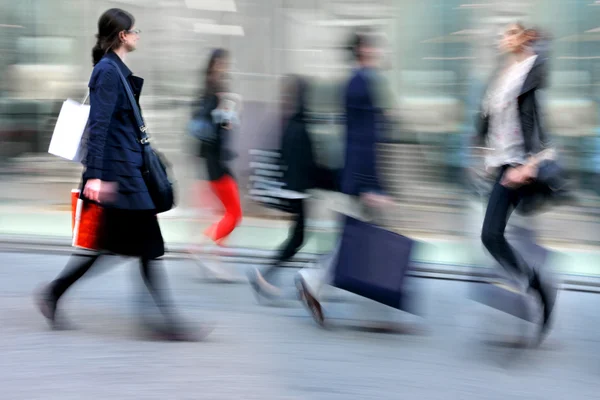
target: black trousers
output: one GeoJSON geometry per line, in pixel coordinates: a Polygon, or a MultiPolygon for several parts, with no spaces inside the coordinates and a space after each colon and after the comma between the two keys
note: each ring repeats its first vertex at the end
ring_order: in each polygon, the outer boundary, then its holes
{"type": "Polygon", "coordinates": [[[515,275],[532,279],[533,275],[533,271],[517,251],[510,245],[505,236],[505,231],[508,220],[513,210],[515,209],[526,194],[528,187],[526,186],[514,189],[503,186],[500,182],[504,173],[509,167],[502,167],[491,192],[483,224],[481,236],[482,242],[485,247],[492,256],[506,271],[515,275]]]}
{"type": "MultiPolygon", "coordinates": [[[[155,303],[163,315],[170,321],[174,316],[174,309],[172,301],[165,292],[166,286],[166,275],[161,265],[162,261],[154,259],[140,258],[140,270],[143,280],[155,303]]],[[[50,284],[50,293],[55,301],[58,302],[64,293],[76,282],[81,278],[95,265],[97,261],[103,255],[97,254],[90,255],[78,254],[73,254],[67,265],[55,280],[50,284]]]]}
{"type": "Polygon", "coordinates": [[[305,239],[306,216],[305,212],[306,205],[304,199],[297,199],[292,202],[293,221],[289,231],[288,237],[280,249],[274,263],[263,271],[263,277],[268,281],[270,277],[281,264],[291,259],[300,249],[304,243],[305,239]]]}
{"type": "MultiPolygon", "coordinates": [[[[271,266],[267,267],[262,274],[265,280],[269,281],[269,279],[280,265],[290,260],[298,252],[305,242],[306,214],[306,201],[303,199],[292,200],[292,207],[293,221],[289,231],[288,237],[280,249],[278,255],[271,266]]],[[[340,170],[333,170],[323,167],[317,167],[313,177],[313,185],[315,189],[331,191],[339,191],[340,170]]]]}

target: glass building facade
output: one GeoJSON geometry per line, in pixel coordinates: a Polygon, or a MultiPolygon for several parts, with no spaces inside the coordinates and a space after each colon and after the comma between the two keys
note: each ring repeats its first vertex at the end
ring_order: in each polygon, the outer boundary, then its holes
{"type": "MultiPolygon", "coordinates": [[[[594,191],[600,160],[598,109],[600,44],[600,3],[589,0],[376,0],[368,2],[348,0],[92,0],[0,0],[0,59],[2,136],[5,143],[12,143],[14,151],[4,150],[6,159],[33,153],[44,153],[59,106],[66,97],[83,98],[91,68],[91,54],[98,16],[109,7],[122,7],[135,15],[142,34],[139,50],[132,54],[129,63],[133,71],[146,79],[142,101],[151,130],[169,154],[189,153],[190,143],[185,134],[190,102],[200,89],[202,69],[211,48],[219,46],[230,49],[233,55],[233,88],[243,96],[245,104],[244,127],[237,147],[242,156],[249,148],[274,146],[278,128],[277,105],[280,76],[293,73],[309,76],[313,88],[310,109],[315,118],[311,130],[319,144],[322,159],[339,165],[342,130],[338,119],[342,86],[352,67],[345,47],[350,33],[363,26],[374,27],[386,34],[390,105],[397,105],[400,118],[387,133],[387,142],[418,146],[420,164],[406,165],[410,151],[389,152],[391,181],[413,168],[423,174],[414,179],[433,190],[444,182],[454,183],[452,171],[469,165],[468,139],[473,133],[473,116],[496,59],[496,41],[504,26],[513,21],[540,27],[553,36],[551,59],[551,85],[542,98],[546,111],[546,124],[583,190],[594,191]]],[[[247,173],[247,158],[241,156],[236,167],[242,176],[247,173]]],[[[177,160],[180,170],[188,169],[189,161],[177,160]]],[[[195,174],[180,178],[184,186],[195,174]]]]}

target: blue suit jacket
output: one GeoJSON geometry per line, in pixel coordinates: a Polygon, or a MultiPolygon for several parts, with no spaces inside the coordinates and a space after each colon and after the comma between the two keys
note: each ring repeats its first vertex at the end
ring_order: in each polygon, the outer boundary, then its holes
{"type": "Polygon", "coordinates": [[[344,168],[342,174],[341,191],[346,194],[353,195],[370,192],[381,193],[381,188],[376,166],[377,123],[381,115],[381,111],[375,104],[373,93],[375,89],[373,84],[374,72],[367,69],[359,69],[354,73],[347,87],[345,95],[346,127],[346,152],[344,168]]]}
{"type": "Polygon", "coordinates": [[[143,158],[141,145],[138,140],[138,129],[132,108],[116,67],[104,59],[110,59],[115,61],[121,71],[128,80],[138,102],[144,80],[133,76],[131,71],[114,52],[109,52],[94,68],[89,83],[91,108],[88,123],[87,155],[84,163],[86,167],[83,177],[84,184],[89,179],[100,179],[104,181],[113,182],[118,185],[118,193],[115,201],[107,206],[121,209],[142,210],[151,210],[155,208],[148,191],[142,175],[143,158]]]}

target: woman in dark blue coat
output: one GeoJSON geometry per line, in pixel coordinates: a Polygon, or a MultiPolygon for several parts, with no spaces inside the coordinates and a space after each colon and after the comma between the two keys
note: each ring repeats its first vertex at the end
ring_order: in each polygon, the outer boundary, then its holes
{"type": "MultiPolygon", "coordinates": [[[[92,202],[102,205],[104,217],[99,231],[102,253],[109,253],[139,258],[142,277],[155,302],[165,317],[166,328],[153,327],[152,331],[167,339],[179,340],[189,338],[176,320],[172,303],[160,288],[163,279],[157,259],[164,255],[164,243],[153,203],[142,175],[143,160],[141,144],[138,137],[139,128],[136,123],[132,108],[118,70],[126,77],[138,102],[144,80],[134,76],[123,60],[128,53],[135,50],[140,31],[134,28],[134,17],[121,9],[110,9],[101,16],[98,23],[97,43],[93,50],[93,71],[89,84],[91,109],[88,124],[88,135],[82,198],[87,202],[92,202]]],[[[74,254],[64,271],[38,294],[38,304],[42,313],[55,328],[57,321],[57,306],[63,294],[94,265],[101,254],[74,254]]]]}

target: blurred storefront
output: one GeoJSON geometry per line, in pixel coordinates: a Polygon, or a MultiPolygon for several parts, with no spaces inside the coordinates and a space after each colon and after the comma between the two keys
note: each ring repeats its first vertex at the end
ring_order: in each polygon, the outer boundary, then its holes
{"type": "MultiPolygon", "coordinates": [[[[311,99],[312,129],[322,160],[339,166],[343,131],[340,123],[342,87],[352,67],[345,48],[350,33],[362,26],[374,27],[386,34],[389,68],[385,73],[391,95],[389,106],[397,106],[400,118],[386,133],[387,144],[383,147],[385,176],[402,202],[441,208],[444,214],[461,214],[465,196],[456,172],[468,165],[467,139],[473,132],[472,119],[495,59],[495,42],[505,24],[517,20],[544,28],[553,34],[551,86],[542,100],[547,106],[548,124],[583,187],[592,188],[600,163],[598,123],[598,82],[600,51],[599,4],[590,0],[467,1],[463,0],[379,0],[367,2],[355,0],[47,0],[0,0],[0,46],[0,127],[3,160],[21,172],[19,183],[32,182],[21,192],[42,198],[50,193],[42,182],[49,182],[59,193],[75,185],[80,167],[61,162],[44,154],[60,104],[66,97],[83,98],[91,68],[90,50],[94,44],[98,16],[109,7],[122,7],[133,13],[142,32],[140,47],[128,60],[133,71],[146,79],[142,102],[151,132],[174,163],[180,188],[187,188],[201,170],[193,156],[195,143],[186,137],[185,128],[189,114],[189,103],[200,91],[201,73],[210,49],[222,45],[233,52],[233,88],[244,97],[244,124],[236,145],[240,156],[235,165],[243,188],[248,170],[248,148],[276,146],[278,138],[277,98],[280,76],[293,73],[309,76],[313,87],[311,99]]],[[[259,214],[255,205],[248,204],[246,209],[259,214]]],[[[63,197],[58,194],[50,202],[60,202],[63,197]]]]}

